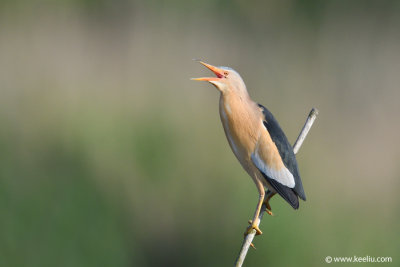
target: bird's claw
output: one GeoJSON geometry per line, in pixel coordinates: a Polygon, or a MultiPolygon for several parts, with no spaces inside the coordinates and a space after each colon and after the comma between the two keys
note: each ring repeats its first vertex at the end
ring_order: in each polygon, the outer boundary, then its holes
{"type": "MultiPolygon", "coordinates": [[[[250,243],[250,245],[253,249],[257,249],[256,248],[253,243],[250,243]]],[[[247,222],[251,225],[252,224],[252,220],[250,220],[247,222]]],[[[244,234],[245,238],[248,233],[247,232],[247,230],[244,234]]]]}
{"type": "Polygon", "coordinates": [[[261,235],[262,233],[262,232],[256,224],[253,224],[252,220],[250,220],[247,222],[251,225],[248,227],[247,226],[246,233],[245,231],[244,236],[246,236],[251,233],[252,230],[254,229],[256,231],[256,235],[261,235]]]}
{"type": "Polygon", "coordinates": [[[265,209],[266,213],[272,216],[274,216],[274,215],[271,210],[267,209],[266,210],[265,209]]]}
{"type": "Polygon", "coordinates": [[[273,215],[271,207],[269,203],[269,199],[264,202],[266,208],[265,211],[266,213],[272,216],[274,216],[274,213],[273,215]]]}

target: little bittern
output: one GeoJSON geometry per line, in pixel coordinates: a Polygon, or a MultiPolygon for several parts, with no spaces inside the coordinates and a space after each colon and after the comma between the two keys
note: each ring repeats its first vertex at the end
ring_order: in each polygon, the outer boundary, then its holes
{"type": "Polygon", "coordinates": [[[257,227],[262,204],[265,203],[267,208],[267,212],[272,215],[269,203],[270,198],[277,193],[295,209],[298,209],[299,203],[298,197],[305,201],[306,198],[300,177],[297,162],[292,147],[288,141],[283,131],[274,117],[265,107],[252,101],[241,77],[236,71],[228,67],[217,67],[200,61],[200,63],[212,71],[217,77],[211,77],[195,78],[192,80],[202,81],[206,81],[214,85],[220,92],[219,111],[224,130],[230,146],[233,152],[242,166],[251,177],[256,185],[259,193],[259,199],[257,205],[251,224],[247,229],[246,233],[249,233],[252,229],[256,230],[257,234],[262,234],[261,230],[257,227]]]}

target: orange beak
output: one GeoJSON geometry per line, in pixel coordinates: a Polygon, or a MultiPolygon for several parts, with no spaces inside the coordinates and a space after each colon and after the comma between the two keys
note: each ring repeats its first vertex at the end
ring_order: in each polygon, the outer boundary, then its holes
{"type": "Polygon", "coordinates": [[[223,70],[219,68],[201,61],[197,61],[212,71],[217,77],[209,77],[193,78],[190,80],[201,81],[217,81],[224,77],[224,70],[223,70]]]}

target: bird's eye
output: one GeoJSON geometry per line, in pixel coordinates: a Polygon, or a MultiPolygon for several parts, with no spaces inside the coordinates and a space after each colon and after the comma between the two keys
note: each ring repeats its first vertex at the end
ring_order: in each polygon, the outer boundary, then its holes
{"type": "Polygon", "coordinates": [[[226,71],[224,73],[225,78],[226,77],[227,77],[229,73],[226,71]]]}

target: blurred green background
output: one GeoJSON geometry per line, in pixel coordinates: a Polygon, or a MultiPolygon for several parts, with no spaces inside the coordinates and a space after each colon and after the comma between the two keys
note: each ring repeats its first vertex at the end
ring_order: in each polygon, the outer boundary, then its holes
{"type": "Polygon", "coordinates": [[[209,84],[192,82],[188,78],[209,75],[209,71],[190,59],[199,58],[212,64],[233,67],[242,75],[253,99],[270,108],[293,144],[311,107],[318,107],[320,115],[297,156],[307,197],[296,212],[279,197],[271,201],[275,217],[265,217],[261,225],[264,235],[255,239],[256,250],[250,250],[245,266],[322,266],[326,256],[392,256],[394,265],[399,266],[400,237],[400,147],[399,142],[400,120],[400,1],[271,0],[267,1],[221,0],[192,1],[64,0],[57,1],[1,0],[0,8],[0,266],[231,266],[236,258],[247,222],[253,214],[258,197],[256,188],[230,151],[218,115],[218,92],[209,84]]]}

